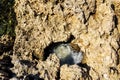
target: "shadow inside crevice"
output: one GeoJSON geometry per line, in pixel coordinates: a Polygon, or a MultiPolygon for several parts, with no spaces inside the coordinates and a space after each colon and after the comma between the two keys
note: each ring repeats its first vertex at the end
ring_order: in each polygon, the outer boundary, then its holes
{"type": "MultiPolygon", "coordinates": [[[[118,18],[116,14],[114,14],[113,16],[113,20],[116,28],[118,25],[118,18]]],[[[112,8],[114,12],[115,10],[115,5],[113,4],[111,4],[111,8],[112,8]]]]}
{"type": "Polygon", "coordinates": [[[81,67],[82,71],[82,77],[86,80],[93,80],[91,76],[90,75],[90,66],[89,66],[86,64],[78,63],[80,64],[76,64],[81,67]],[[87,70],[82,69],[85,68],[87,70]]]}
{"type": "Polygon", "coordinates": [[[53,49],[57,46],[61,44],[66,44],[71,42],[71,41],[75,39],[76,38],[72,35],[70,35],[70,36],[66,42],[65,41],[57,42],[51,42],[44,50],[43,60],[46,60],[48,56],[52,53],[53,53],[53,49]]]}
{"type": "MultiPolygon", "coordinates": [[[[5,56],[1,59],[0,60],[0,74],[3,74],[0,76],[1,77],[1,76],[4,77],[4,80],[8,80],[13,77],[17,75],[11,71],[10,68],[11,68],[15,65],[11,62],[12,60],[10,56],[5,56]]],[[[2,79],[0,77],[0,80],[2,79]]]]}

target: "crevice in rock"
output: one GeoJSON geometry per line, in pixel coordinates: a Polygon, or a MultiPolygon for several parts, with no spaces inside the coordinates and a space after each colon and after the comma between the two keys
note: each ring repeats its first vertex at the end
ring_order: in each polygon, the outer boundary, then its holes
{"type": "Polygon", "coordinates": [[[10,78],[14,77],[16,75],[9,69],[12,68],[14,66],[11,62],[11,58],[8,56],[4,56],[3,59],[0,60],[0,77],[1,77],[6,80],[8,80],[10,78]]]}
{"type": "Polygon", "coordinates": [[[45,80],[41,78],[40,79],[38,74],[34,75],[32,74],[28,74],[25,78],[24,80],[45,80]]]}
{"type": "Polygon", "coordinates": [[[60,68],[57,73],[57,77],[56,80],[60,80],[60,68]]]}
{"type": "Polygon", "coordinates": [[[114,4],[111,4],[111,8],[115,11],[115,8],[114,4]]]}
{"type": "MultiPolygon", "coordinates": [[[[114,15],[113,18],[114,24],[115,22],[115,26],[117,29],[118,21],[117,15],[114,15]]],[[[115,11],[115,5],[113,4],[111,4],[111,8],[115,11]]]]}
{"type": "Polygon", "coordinates": [[[119,27],[117,27],[118,23],[118,19],[116,15],[113,15],[113,20],[115,28],[112,28],[110,32],[110,36],[111,35],[113,34],[115,29],[119,27]]]}
{"type": "Polygon", "coordinates": [[[35,59],[38,60],[40,59],[33,53],[32,54],[32,59],[35,60],[35,59]]]}
{"type": "Polygon", "coordinates": [[[0,43],[0,55],[1,55],[5,52],[7,52],[13,50],[14,42],[7,42],[6,44],[2,43],[0,43]]]}
{"type": "Polygon", "coordinates": [[[82,67],[80,68],[84,68],[88,71],[84,71],[86,70],[82,69],[82,77],[86,80],[86,79],[91,80],[92,80],[92,78],[89,74],[90,68],[91,67],[86,64],[79,63],[78,66],[82,67]]]}
{"type": "Polygon", "coordinates": [[[36,65],[32,62],[28,60],[20,60],[20,63],[23,65],[27,65],[29,67],[34,66],[36,65]]]}
{"type": "Polygon", "coordinates": [[[44,50],[44,55],[42,56],[44,56],[43,60],[46,60],[49,55],[49,54],[53,53],[53,49],[57,46],[61,44],[64,44],[69,43],[74,39],[76,38],[72,35],[70,35],[70,39],[69,37],[67,41],[56,42],[52,42],[48,45],[50,46],[47,46],[44,50]]]}
{"type": "Polygon", "coordinates": [[[118,19],[116,15],[114,15],[113,18],[114,24],[115,22],[115,27],[117,28],[118,23],[118,19]]]}
{"type": "Polygon", "coordinates": [[[110,71],[109,69],[110,73],[116,74],[115,73],[119,74],[119,71],[114,67],[110,67],[110,71]]]}

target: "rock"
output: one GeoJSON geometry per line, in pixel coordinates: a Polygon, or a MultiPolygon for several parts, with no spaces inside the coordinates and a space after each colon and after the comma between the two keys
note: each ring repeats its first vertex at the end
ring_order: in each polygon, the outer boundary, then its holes
{"type": "Polygon", "coordinates": [[[59,60],[55,54],[53,54],[49,56],[46,61],[43,62],[41,61],[38,62],[37,67],[39,71],[40,77],[46,80],[56,80],[58,78],[58,74],[57,74],[59,71],[60,65],[59,60]]]}
{"type": "Polygon", "coordinates": [[[44,2],[44,0],[39,1],[33,0],[25,0],[23,1],[19,0],[21,1],[16,1],[15,5],[15,9],[16,15],[18,21],[18,25],[16,27],[16,38],[14,48],[14,52],[23,54],[26,52],[30,53],[32,52],[39,58],[43,58],[43,54],[44,48],[48,46],[51,42],[54,42],[67,41],[71,34],[75,36],[77,38],[80,34],[80,33],[85,31],[86,29],[86,25],[83,23],[86,23],[90,15],[90,13],[94,13],[95,7],[95,0],[90,1],[86,2],[84,0],[78,1],[57,1],[50,1],[44,2]],[[72,10],[71,8],[72,6],[72,10]]]}
{"type": "MultiPolygon", "coordinates": [[[[102,80],[114,80],[114,79],[118,80],[120,77],[120,66],[119,68],[120,62],[119,58],[120,54],[120,37],[119,30],[120,32],[119,25],[119,15],[118,11],[119,9],[112,7],[117,4],[112,4],[113,1],[109,0],[48,0],[19,0],[15,1],[15,6],[14,6],[16,14],[16,18],[18,22],[18,24],[16,27],[16,37],[14,45],[14,54],[18,55],[18,53],[21,60],[27,59],[32,61],[32,59],[33,55],[38,58],[40,59],[38,64],[37,65],[38,70],[39,68],[40,77],[46,79],[55,79],[58,77],[57,72],[59,72],[59,67],[60,69],[60,79],[68,79],[68,77],[72,78],[73,80],[76,79],[84,79],[86,78],[81,75],[83,75],[82,71],[89,75],[87,78],[95,80],[99,79],[102,80]],[[57,59],[55,55],[50,55],[46,61],[41,61],[43,58],[44,50],[50,43],[55,42],[67,42],[70,37],[72,34],[75,38],[71,43],[77,44],[80,47],[84,54],[82,64],[86,64],[90,67],[89,71],[88,69],[83,70],[84,66],[80,67],[72,65],[69,67],[64,65],[60,68],[59,64],[59,60],[57,59]],[[116,24],[117,20],[118,18],[118,24],[117,22],[116,24]],[[67,75],[62,75],[65,73],[67,75]]],[[[20,65],[21,67],[24,65],[20,65]]],[[[20,73],[20,75],[24,75],[22,74],[20,73]]],[[[26,67],[22,68],[25,69],[26,67]]]]}
{"type": "Polygon", "coordinates": [[[83,76],[82,78],[83,73],[82,75],[82,70],[79,66],[75,65],[70,66],[64,65],[60,68],[60,79],[63,80],[82,80],[83,76]]]}
{"type": "Polygon", "coordinates": [[[7,35],[2,35],[0,38],[0,55],[1,55],[5,52],[7,52],[12,51],[14,44],[14,40],[11,36],[7,35]]]}
{"type": "Polygon", "coordinates": [[[35,61],[25,60],[22,59],[21,61],[21,58],[18,57],[20,56],[14,55],[12,57],[12,62],[14,65],[13,69],[12,67],[11,69],[13,73],[15,73],[14,77],[13,76],[13,80],[15,78],[20,79],[25,79],[23,78],[31,74],[32,76],[33,74],[33,76],[38,74],[38,70],[36,69],[36,65],[35,61]]]}
{"type": "Polygon", "coordinates": [[[13,64],[11,62],[11,58],[9,56],[5,56],[1,59],[0,60],[0,79],[2,79],[3,80],[3,79],[7,80],[13,77],[14,73],[9,69],[13,67],[13,64]]]}

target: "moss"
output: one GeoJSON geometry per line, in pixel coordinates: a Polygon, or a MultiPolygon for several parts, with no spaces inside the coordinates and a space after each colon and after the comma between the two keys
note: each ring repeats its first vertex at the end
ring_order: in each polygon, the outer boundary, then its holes
{"type": "Polygon", "coordinates": [[[15,28],[16,23],[17,25],[16,16],[13,8],[14,4],[14,0],[1,0],[0,3],[0,36],[4,35],[2,34],[7,34],[13,37],[14,35],[15,37],[15,30],[14,32],[15,28]]]}

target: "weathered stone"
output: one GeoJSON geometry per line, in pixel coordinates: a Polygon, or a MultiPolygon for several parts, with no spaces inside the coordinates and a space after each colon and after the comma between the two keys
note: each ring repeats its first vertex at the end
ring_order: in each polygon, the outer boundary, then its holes
{"type": "Polygon", "coordinates": [[[33,62],[29,60],[28,62],[28,60],[24,60],[25,61],[27,62],[23,62],[23,61],[23,58],[21,61],[21,57],[17,56],[18,55],[13,55],[12,58],[12,63],[15,65],[13,66],[15,67],[11,68],[12,72],[13,72],[17,75],[14,76],[14,79],[16,77],[20,78],[18,77],[24,77],[22,79],[29,74],[33,74],[34,75],[38,74],[38,70],[36,69],[36,65],[34,60],[33,62]]]}
{"type": "Polygon", "coordinates": [[[82,80],[82,70],[79,66],[75,65],[70,66],[64,65],[63,65],[60,70],[60,79],[63,80],[82,80]]]}
{"type": "MultiPolygon", "coordinates": [[[[18,24],[16,28],[16,38],[14,46],[14,54],[21,54],[21,59],[27,58],[27,57],[26,54],[31,56],[32,58],[32,54],[38,58],[43,58],[44,50],[50,43],[55,42],[61,42],[63,41],[66,42],[72,34],[75,38],[71,43],[77,44],[81,49],[84,54],[84,57],[82,63],[87,64],[90,68],[90,70],[86,69],[86,73],[90,76],[90,79],[97,80],[95,79],[106,80],[112,80],[116,79],[116,80],[120,79],[120,74],[119,70],[120,70],[119,64],[120,60],[119,55],[120,57],[120,37],[119,30],[120,32],[119,25],[119,14],[118,12],[119,8],[114,10],[113,7],[112,0],[16,0],[15,5],[15,10],[18,22],[18,24]],[[118,25],[116,24],[116,20],[118,17],[118,25]]],[[[59,67],[59,63],[55,55],[51,57],[51,56],[45,61],[40,61],[37,66],[39,70],[40,74],[41,77],[47,79],[54,79],[57,77],[58,67],[60,70],[60,79],[69,79],[68,77],[72,78],[73,80],[78,79],[84,79],[81,72],[84,71],[81,67],[75,66],[75,68],[64,65],[61,68],[59,67]],[[62,75],[65,74],[67,75],[62,75]]]]}
{"type": "Polygon", "coordinates": [[[29,53],[33,52],[35,55],[41,58],[42,58],[44,48],[50,44],[52,42],[67,41],[71,34],[75,36],[77,38],[80,34],[82,32],[85,30],[86,30],[86,25],[84,25],[89,19],[90,13],[94,13],[95,5],[95,0],[86,2],[84,0],[78,1],[67,1],[67,0],[63,2],[59,1],[52,1],[44,2],[44,0],[39,1],[33,0],[27,0],[23,1],[19,0],[20,1],[16,1],[15,10],[18,22],[18,24],[16,28],[16,37],[14,49],[15,53],[19,53],[19,52],[23,54],[25,52],[29,52],[29,53]]]}
{"type": "Polygon", "coordinates": [[[56,80],[58,78],[58,74],[57,74],[59,71],[60,66],[59,61],[59,60],[55,54],[51,55],[47,58],[47,60],[43,62],[41,61],[40,60],[37,66],[37,67],[39,71],[40,77],[45,79],[46,80],[56,80]]]}

